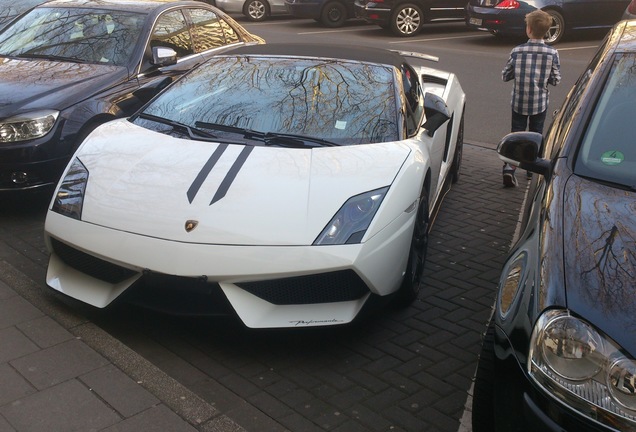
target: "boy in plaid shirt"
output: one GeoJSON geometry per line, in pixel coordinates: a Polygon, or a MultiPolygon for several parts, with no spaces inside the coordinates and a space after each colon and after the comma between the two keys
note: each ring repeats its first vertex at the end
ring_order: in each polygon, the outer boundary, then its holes
{"type": "MultiPolygon", "coordinates": [[[[526,33],[529,39],[527,42],[516,47],[511,51],[509,59],[502,72],[502,78],[505,82],[514,80],[512,95],[512,113],[511,132],[523,131],[528,130],[534,132],[542,133],[548,105],[549,93],[548,84],[555,86],[560,82],[560,65],[558,51],[545,43],[543,38],[552,24],[552,18],[548,13],[541,10],[536,10],[526,15],[526,33]]],[[[505,163],[503,170],[503,182],[505,187],[512,187],[517,185],[514,166],[505,163]]]]}

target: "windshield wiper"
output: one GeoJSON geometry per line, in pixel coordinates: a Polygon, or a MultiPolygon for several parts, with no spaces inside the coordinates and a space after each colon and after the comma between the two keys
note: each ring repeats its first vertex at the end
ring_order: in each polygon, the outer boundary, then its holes
{"type": "Polygon", "coordinates": [[[240,127],[226,125],[222,124],[198,121],[194,123],[198,127],[208,129],[218,130],[226,132],[241,134],[245,139],[257,139],[262,141],[268,145],[276,145],[296,147],[306,147],[308,142],[319,144],[322,146],[338,146],[338,144],[323,139],[293,134],[273,132],[262,132],[240,127]]]}
{"type": "Polygon", "coordinates": [[[176,130],[181,132],[185,132],[190,139],[208,138],[212,141],[218,141],[218,137],[213,134],[204,131],[169,119],[145,113],[141,113],[137,116],[143,119],[149,120],[171,126],[176,130]]]}
{"type": "Polygon", "coordinates": [[[85,64],[90,62],[83,60],[71,57],[66,57],[54,55],[46,54],[23,53],[16,55],[10,55],[10,57],[15,58],[27,58],[40,59],[60,61],[70,62],[77,63],[81,63],[85,64]]]}
{"type": "Polygon", "coordinates": [[[329,141],[324,139],[301,135],[285,133],[268,132],[264,134],[264,138],[267,144],[284,144],[297,145],[299,144],[304,145],[308,142],[319,144],[326,147],[329,146],[339,146],[339,144],[329,141]]]}

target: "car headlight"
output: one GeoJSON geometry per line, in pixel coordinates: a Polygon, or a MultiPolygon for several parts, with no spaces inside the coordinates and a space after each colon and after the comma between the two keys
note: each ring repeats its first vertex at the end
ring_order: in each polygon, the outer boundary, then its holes
{"type": "Polygon", "coordinates": [[[338,245],[359,243],[367,229],[388,190],[388,186],[380,189],[361,194],[350,198],[340,209],[321,233],[314,242],[314,245],[338,245]]]}
{"type": "Polygon", "coordinates": [[[59,115],[59,111],[49,110],[43,110],[34,112],[20,114],[0,121],[0,143],[15,142],[29,140],[41,137],[47,134],[53,127],[59,115]]]}
{"type": "Polygon", "coordinates": [[[84,195],[89,173],[79,159],[75,158],[71,164],[55,195],[52,210],[58,213],[75,219],[80,220],[82,211],[84,195]]]}
{"type": "Polygon", "coordinates": [[[571,315],[566,310],[551,310],[542,315],[537,322],[532,335],[528,366],[528,374],[546,391],[570,407],[599,422],[621,430],[633,430],[636,426],[636,361],[624,354],[616,343],[585,321],[571,315]]]}

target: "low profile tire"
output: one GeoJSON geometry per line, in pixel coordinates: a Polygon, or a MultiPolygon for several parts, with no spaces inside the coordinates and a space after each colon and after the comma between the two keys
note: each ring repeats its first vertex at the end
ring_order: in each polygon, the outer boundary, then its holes
{"type": "Polygon", "coordinates": [[[476,372],[472,404],[472,428],[473,432],[493,432],[495,427],[494,416],[494,377],[495,373],[494,366],[494,334],[495,332],[494,321],[491,319],[484,337],[476,372]]]}
{"type": "Polygon", "coordinates": [[[558,43],[563,37],[565,33],[565,22],[563,16],[558,12],[554,10],[545,10],[552,18],[553,22],[544,39],[546,43],[552,45],[558,43]]]}
{"type": "Polygon", "coordinates": [[[326,4],[321,13],[321,18],[320,22],[325,26],[330,28],[341,27],[345,22],[347,18],[347,11],[345,7],[341,2],[333,1],[326,4]]]}
{"type": "Polygon", "coordinates": [[[463,153],[464,131],[464,115],[463,113],[458,130],[458,134],[456,142],[456,146],[450,173],[451,179],[453,184],[458,182],[460,177],[461,165],[463,153]]]}
{"type": "Polygon", "coordinates": [[[430,224],[428,206],[428,193],[425,189],[420,200],[411,242],[406,270],[402,283],[396,294],[395,302],[398,307],[405,307],[412,303],[417,298],[421,288],[421,283],[425,265],[428,245],[430,224]]]}
{"type": "Polygon", "coordinates": [[[260,22],[265,20],[269,15],[269,6],[267,2],[262,0],[248,0],[245,4],[243,14],[251,21],[256,22],[260,22]]]}
{"type": "Polygon", "coordinates": [[[422,11],[417,5],[408,3],[399,5],[393,14],[390,23],[392,32],[397,36],[403,37],[407,37],[416,35],[420,32],[424,19],[422,11]]]}

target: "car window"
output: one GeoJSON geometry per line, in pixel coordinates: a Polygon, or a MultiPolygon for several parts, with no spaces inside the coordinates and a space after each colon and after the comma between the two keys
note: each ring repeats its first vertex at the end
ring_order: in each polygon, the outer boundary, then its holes
{"type": "Polygon", "coordinates": [[[190,9],[189,11],[193,25],[193,34],[195,50],[200,52],[220,47],[226,45],[225,35],[220,20],[214,12],[204,9],[190,9]]]}
{"type": "MultiPolygon", "coordinates": [[[[279,58],[251,57],[222,57],[209,61],[182,78],[145,108],[144,113],[165,118],[193,127],[202,122],[219,124],[263,132],[296,134],[328,140],[343,145],[393,141],[398,139],[397,115],[393,69],[389,67],[350,62],[320,61],[309,59],[283,60],[279,58]]],[[[218,137],[223,132],[213,131],[218,137]]]]}
{"type": "Polygon", "coordinates": [[[133,49],[139,39],[145,16],[141,14],[120,11],[74,8],[36,8],[19,20],[11,24],[0,36],[0,55],[11,57],[44,57],[53,59],[93,63],[101,63],[119,65],[127,65],[131,58],[133,49]]]}
{"type": "Polygon", "coordinates": [[[220,23],[224,31],[225,36],[226,40],[226,43],[229,44],[240,42],[241,39],[233,27],[225,21],[221,19],[220,23]]]}
{"type": "Polygon", "coordinates": [[[187,23],[182,12],[180,10],[163,13],[158,19],[152,32],[149,44],[151,48],[158,47],[158,46],[171,48],[175,50],[178,58],[184,57],[189,55],[194,54],[194,49],[187,23]]]}
{"type": "Polygon", "coordinates": [[[588,87],[588,84],[604,55],[605,49],[610,42],[607,36],[588,65],[586,69],[580,76],[568,95],[555,120],[551,125],[547,133],[542,152],[543,158],[553,159],[558,155],[569,129],[560,126],[565,122],[570,122],[570,119],[574,118],[581,109],[580,105],[581,99],[588,87]]]}
{"type": "Polygon", "coordinates": [[[582,140],[575,167],[575,173],[581,175],[599,180],[612,182],[636,188],[636,144],[633,123],[636,118],[636,54],[630,53],[617,55],[614,61],[602,93],[595,107],[582,140]]]}

